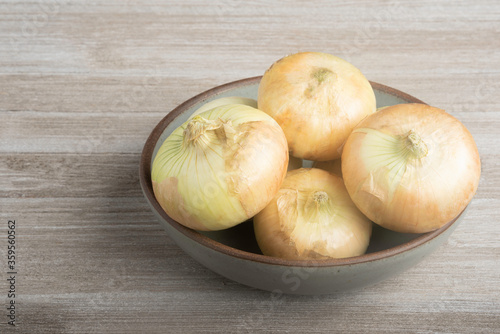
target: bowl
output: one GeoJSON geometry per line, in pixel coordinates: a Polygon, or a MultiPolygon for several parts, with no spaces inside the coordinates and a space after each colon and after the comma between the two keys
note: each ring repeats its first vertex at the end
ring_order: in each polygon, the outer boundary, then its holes
{"type": "MultiPolygon", "coordinates": [[[[260,251],[254,236],[253,225],[251,220],[225,230],[212,232],[200,232],[185,227],[169,217],[155,199],[150,175],[152,162],[160,146],[173,130],[186,121],[193,112],[205,103],[217,98],[229,96],[240,96],[256,99],[258,87],[261,77],[253,77],[232,82],[210,89],[184,102],[165,116],[152,131],[143,148],[140,165],[140,182],[144,195],[152,210],[171,239],[183,250],[202,265],[227,278],[251,287],[279,294],[298,294],[307,295],[330,294],[363,288],[377,283],[401,273],[415,265],[445,242],[464,216],[466,209],[453,220],[437,230],[422,234],[404,234],[391,231],[374,224],[370,245],[364,255],[347,258],[316,261],[304,260],[287,260],[263,255],[260,251]]],[[[371,81],[377,100],[377,107],[392,105],[402,103],[425,103],[418,99],[400,91],[371,81]]]]}

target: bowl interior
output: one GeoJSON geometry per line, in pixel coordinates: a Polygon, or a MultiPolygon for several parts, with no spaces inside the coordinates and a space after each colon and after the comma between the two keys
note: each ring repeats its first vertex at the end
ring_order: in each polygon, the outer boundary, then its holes
{"type": "MultiPolygon", "coordinates": [[[[252,219],[245,222],[234,227],[220,231],[202,231],[198,232],[217,242],[230,247],[247,252],[257,254],[262,254],[256,241],[254,234],[252,219]]],[[[422,234],[399,233],[388,230],[379,226],[380,225],[373,224],[372,236],[366,254],[369,254],[393,248],[409,242],[421,236],[422,234]]]]}
{"type": "MultiPolygon", "coordinates": [[[[159,123],[150,136],[144,148],[142,159],[147,161],[141,161],[141,183],[146,196],[157,211],[174,227],[190,237],[200,240],[210,247],[214,247],[220,250],[241,256],[257,254],[257,261],[266,261],[258,246],[254,234],[252,221],[249,220],[232,228],[220,231],[206,232],[199,232],[188,229],[170,219],[163,211],[155,200],[152,191],[150,176],[150,167],[163,141],[178,127],[189,118],[191,114],[204,104],[219,97],[238,96],[257,99],[258,85],[261,77],[254,77],[219,86],[198,95],[182,104],[171,112],[159,123]]],[[[424,242],[427,238],[426,234],[404,234],[391,231],[374,224],[371,241],[366,253],[363,257],[367,260],[367,255],[378,253],[383,254],[390,250],[397,249],[404,245],[408,246],[413,240],[418,239],[424,242]]],[[[377,102],[377,108],[385,106],[403,103],[424,103],[416,98],[386,86],[372,82],[377,102]]],[[[312,162],[304,160],[304,167],[309,167],[312,162]]],[[[451,222],[441,229],[448,228],[451,222]]],[[[268,259],[274,263],[276,259],[268,259]]],[[[435,231],[430,233],[440,233],[435,231]]]]}

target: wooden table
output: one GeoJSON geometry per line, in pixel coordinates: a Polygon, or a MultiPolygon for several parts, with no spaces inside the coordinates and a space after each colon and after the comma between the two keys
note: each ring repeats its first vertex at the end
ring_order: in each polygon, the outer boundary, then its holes
{"type": "Polygon", "coordinates": [[[0,297],[0,333],[255,333],[351,332],[356,333],[500,333],[500,224],[497,215],[500,204],[500,142],[497,135],[500,124],[500,3],[496,1],[289,1],[286,5],[268,1],[221,1],[97,0],[92,2],[73,0],[13,1],[0,2],[0,297]],[[465,220],[438,251],[407,272],[371,287],[341,295],[308,297],[284,296],[276,301],[269,293],[242,286],[207,270],[181,251],[161,228],[142,195],[138,179],[138,165],[143,144],[153,127],[174,107],[198,93],[227,82],[262,74],[272,62],[287,54],[305,50],[327,52],[341,56],[362,70],[368,79],[402,90],[451,113],[463,122],[476,139],[483,163],[480,186],[465,220]],[[8,269],[8,234],[15,220],[15,267],[8,269]],[[11,300],[15,301],[15,327],[8,325],[11,300]],[[16,297],[8,297],[13,284],[16,297]]]}

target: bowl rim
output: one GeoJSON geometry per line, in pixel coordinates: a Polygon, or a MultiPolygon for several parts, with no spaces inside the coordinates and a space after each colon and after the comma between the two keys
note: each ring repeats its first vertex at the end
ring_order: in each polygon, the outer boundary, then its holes
{"type": "MultiPolygon", "coordinates": [[[[438,229],[430,232],[424,233],[405,243],[386,249],[353,257],[336,259],[314,260],[288,260],[245,251],[220,243],[197,231],[184,226],[169,217],[159,204],[154,195],[151,178],[151,164],[153,152],[157,142],[167,126],[176,118],[192,106],[214,95],[220,94],[237,87],[247,86],[260,83],[262,76],[255,76],[226,83],[207,90],[187,100],[179,105],[170,112],[157,124],[148,137],[143,148],[140,160],[139,172],[140,184],[144,195],[156,213],[173,228],[190,239],[212,250],[222,254],[244,260],[272,265],[309,268],[318,267],[350,266],[385,259],[406,252],[427,243],[442,234],[452,226],[466,210],[465,209],[455,218],[438,229]]],[[[369,81],[373,88],[413,103],[425,103],[417,98],[393,88],[375,82],[369,81]]]]}

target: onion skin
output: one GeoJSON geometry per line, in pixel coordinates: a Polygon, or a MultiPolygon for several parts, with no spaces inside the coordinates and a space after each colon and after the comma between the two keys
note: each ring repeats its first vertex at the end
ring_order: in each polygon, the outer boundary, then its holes
{"type": "Polygon", "coordinates": [[[302,168],[288,172],[280,190],[271,202],[253,218],[255,235],[259,246],[264,255],[294,260],[316,260],[357,256],[365,253],[370,240],[372,228],[372,222],[359,211],[351,200],[340,177],[316,168],[302,168]]]}
{"type": "Polygon", "coordinates": [[[287,138],[291,155],[299,158],[316,161],[324,161],[338,159],[341,154],[341,147],[356,124],[376,110],[376,104],[374,92],[369,82],[359,70],[347,61],[329,54],[317,52],[303,52],[287,56],[274,63],[264,74],[258,89],[258,108],[272,116],[280,125],[283,129],[287,138]]]}
{"type": "Polygon", "coordinates": [[[286,174],[288,163],[288,151],[286,139],[280,127],[271,117],[257,109],[244,105],[231,104],[208,110],[187,121],[178,128],[163,142],[152,164],[152,183],[155,196],[161,206],[170,217],[185,226],[197,230],[222,230],[236,225],[252,217],[265,207],[278,191],[286,174]]]}
{"type": "Polygon", "coordinates": [[[370,116],[360,123],[348,138],[343,149],[342,160],[342,171],[345,184],[352,199],[361,211],[374,222],[393,231],[407,233],[424,233],[438,229],[459,215],[471,201],[478,187],[481,171],[480,157],[472,136],[462,123],[443,110],[423,104],[401,104],[385,108],[370,116]]]}

